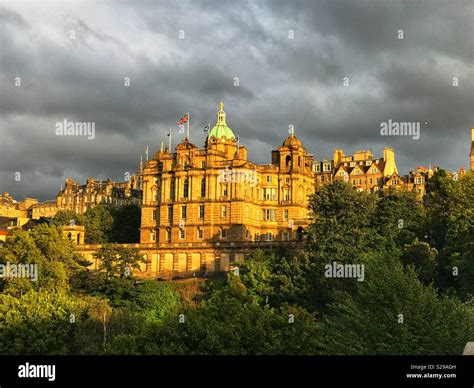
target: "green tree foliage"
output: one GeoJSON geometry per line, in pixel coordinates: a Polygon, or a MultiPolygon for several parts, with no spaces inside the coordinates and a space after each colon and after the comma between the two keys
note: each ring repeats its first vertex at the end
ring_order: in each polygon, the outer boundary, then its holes
{"type": "Polygon", "coordinates": [[[122,278],[129,278],[133,275],[133,271],[140,271],[141,267],[141,263],[145,264],[148,262],[139,251],[137,248],[128,248],[115,244],[104,244],[94,255],[100,262],[99,271],[102,271],[105,275],[107,279],[115,277],[122,278]]]}
{"type": "Polygon", "coordinates": [[[129,205],[125,206],[113,208],[112,214],[113,218],[113,223],[109,238],[109,242],[122,243],[137,243],[140,239],[140,232],[139,230],[141,222],[141,214],[140,207],[136,205],[129,205]]]}
{"type": "Polygon", "coordinates": [[[18,297],[7,294],[0,294],[0,353],[13,355],[18,354],[34,354],[38,355],[57,354],[69,354],[70,341],[74,334],[75,327],[71,320],[81,316],[84,306],[82,302],[69,296],[65,293],[47,290],[35,291],[31,290],[18,297]]]}
{"type": "Polygon", "coordinates": [[[186,310],[177,315],[170,316],[164,323],[150,326],[145,335],[137,341],[126,341],[127,346],[136,345],[132,352],[144,354],[199,354],[210,355],[307,354],[317,354],[320,348],[319,339],[320,328],[312,316],[300,308],[284,308],[278,310],[267,307],[262,307],[252,301],[251,297],[247,293],[245,287],[237,277],[229,280],[227,286],[223,289],[214,293],[210,300],[203,302],[199,309],[186,310]],[[291,313],[294,323],[290,323],[291,313]]]}
{"type": "Polygon", "coordinates": [[[85,235],[85,242],[93,244],[102,244],[110,241],[110,235],[114,222],[114,220],[111,208],[103,205],[100,205],[93,208],[89,208],[84,215],[84,222],[86,234],[85,235]]]}
{"type": "Polygon", "coordinates": [[[401,256],[401,262],[406,265],[413,265],[417,273],[420,280],[421,281],[426,284],[432,283],[437,274],[436,265],[437,250],[435,248],[431,248],[427,242],[419,242],[417,238],[413,243],[405,245],[404,249],[401,256]]]}
{"type": "Polygon", "coordinates": [[[14,234],[12,240],[8,242],[0,252],[0,261],[4,263],[11,262],[9,263],[38,264],[38,277],[37,281],[31,281],[27,279],[4,279],[5,292],[19,292],[33,288],[63,289],[68,288],[70,278],[74,275],[85,270],[86,263],[81,255],[75,252],[73,243],[68,240],[63,238],[61,228],[55,225],[39,224],[30,231],[17,230],[14,234]]]}
{"type": "Polygon", "coordinates": [[[332,311],[325,319],[326,354],[426,354],[461,354],[467,341],[472,340],[474,333],[474,311],[472,305],[464,305],[458,300],[443,296],[438,296],[434,288],[424,286],[418,279],[413,267],[404,268],[399,261],[389,257],[383,257],[372,261],[367,267],[366,282],[358,283],[356,295],[341,294],[332,307],[332,311]]]}
{"type": "Polygon", "coordinates": [[[71,210],[62,210],[57,213],[53,219],[53,223],[57,225],[70,225],[72,220],[78,225],[84,225],[86,231],[85,238],[85,242],[89,244],[120,243],[135,243],[139,242],[139,231],[141,219],[141,214],[140,209],[137,205],[115,206],[101,204],[93,208],[89,208],[83,215],[79,215],[71,210]]]}
{"type": "Polygon", "coordinates": [[[75,211],[71,210],[59,210],[55,215],[52,220],[52,224],[59,226],[70,225],[74,223],[76,225],[84,225],[85,220],[83,215],[78,215],[75,211]]]}

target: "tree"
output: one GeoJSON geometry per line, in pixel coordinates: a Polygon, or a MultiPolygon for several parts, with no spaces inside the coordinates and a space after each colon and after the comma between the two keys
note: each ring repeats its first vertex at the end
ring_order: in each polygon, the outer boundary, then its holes
{"type": "Polygon", "coordinates": [[[37,281],[31,281],[24,279],[5,279],[6,292],[18,293],[30,289],[35,288],[64,289],[68,288],[71,277],[85,270],[88,263],[84,260],[82,256],[75,251],[75,247],[72,242],[64,238],[62,234],[61,227],[55,225],[39,224],[29,231],[17,230],[14,234],[11,241],[8,242],[0,253],[0,260],[4,262],[38,265],[38,277],[37,281]]]}
{"type": "Polygon", "coordinates": [[[85,242],[91,244],[101,244],[110,242],[110,234],[114,223],[113,212],[111,208],[103,205],[99,205],[95,207],[87,209],[84,215],[85,235],[85,242]]]}
{"type": "Polygon", "coordinates": [[[331,312],[325,319],[326,354],[400,355],[417,354],[429,355],[436,354],[461,354],[465,343],[474,336],[474,313],[472,305],[466,305],[453,298],[438,295],[433,287],[421,284],[413,267],[404,268],[398,260],[388,257],[380,257],[366,265],[366,281],[358,284],[356,295],[341,294],[331,307],[331,312]]]}
{"type": "Polygon", "coordinates": [[[317,354],[320,348],[320,327],[312,315],[297,307],[284,307],[279,310],[261,306],[253,302],[239,278],[229,274],[227,284],[223,289],[216,291],[208,301],[203,301],[200,308],[185,310],[176,315],[171,316],[162,323],[150,325],[141,338],[133,340],[129,337],[126,343],[130,346],[135,346],[131,352],[143,354],[232,355],[285,354],[317,354]]]}
{"type": "Polygon", "coordinates": [[[52,220],[53,225],[61,226],[74,224],[77,225],[84,225],[84,216],[82,215],[77,214],[75,211],[71,210],[59,210],[55,215],[52,220]]]}
{"type": "Polygon", "coordinates": [[[104,271],[106,278],[118,277],[121,278],[130,278],[133,274],[133,270],[140,270],[141,266],[141,263],[145,264],[148,262],[139,251],[137,248],[128,248],[113,244],[106,244],[93,255],[100,260],[99,271],[104,271]]]}
{"type": "Polygon", "coordinates": [[[420,281],[426,284],[433,283],[436,279],[437,272],[436,265],[437,250],[435,248],[431,248],[428,243],[420,242],[416,239],[413,243],[405,245],[401,258],[402,263],[407,266],[409,265],[413,265],[418,275],[420,281]]]}
{"type": "Polygon", "coordinates": [[[88,307],[89,309],[89,313],[92,318],[97,320],[102,325],[103,331],[103,340],[102,344],[104,351],[106,350],[107,340],[107,327],[111,317],[112,312],[112,308],[108,304],[107,300],[94,298],[88,307]]]}

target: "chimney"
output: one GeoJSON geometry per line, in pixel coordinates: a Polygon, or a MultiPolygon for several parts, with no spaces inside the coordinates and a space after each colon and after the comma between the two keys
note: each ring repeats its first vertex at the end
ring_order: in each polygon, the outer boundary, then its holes
{"type": "Polygon", "coordinates": [[[385,147],[383,151],[383,157],[385,162],[384,171],[384,176],[386,177],[390,176],[394,173],[398,173],[398,170],[396,166],[395,159],[395,155],[393,149],[386,147],[385,147]]]}

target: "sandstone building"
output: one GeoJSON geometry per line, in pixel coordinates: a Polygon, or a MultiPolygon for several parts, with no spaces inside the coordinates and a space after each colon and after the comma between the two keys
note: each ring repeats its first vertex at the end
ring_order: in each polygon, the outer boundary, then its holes
{"type": "MultiPolygon", "coordinates": [[[[109,179],[105,181],[100,181],[90,177],[87,181],[86,184],[82,185],[71,179],[66,179],[64,188],[58,194],[55,203],[56,207],[55,212],[59,210],[72,210],[79,214],[84,214],[89,209],[101,204],[108,204],[121,206],[131,204],[141,205],[141,191],[139,187],[139,179],[133,174],[128,182],[114,182],[109,179]]],[[[38,206],[38,215],[41,215],[41,207],[38,206]]],[[[50,206],[54,208],[54,205],[50,206]]]]}
{"type": "Polygon", "coordinates": [[[341,180],[349,183],[359,191],[374,192],[381,190],[392,188],[416,192],[421,198],[425,193],[425,184],[430,175],[428,170],[421,167],[414,171],[410,171],[408,175],[400,176],[396,164],[394,151],[390,148],[384,148],[382,157],[374,157],[371,151],[358,151],[351,155],[345,155],[344,151],[339,149],[334,150],[333,156],[332,160],[325,159],[321,161],[314,161],[313,168],[315,179],[315,186],[320,187],[336,180],[341,180]]]}

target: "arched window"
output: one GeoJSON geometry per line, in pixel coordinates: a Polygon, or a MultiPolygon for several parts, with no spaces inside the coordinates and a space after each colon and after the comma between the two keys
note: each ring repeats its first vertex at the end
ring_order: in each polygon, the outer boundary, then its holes
{"type": "Polygon", "coordinates": [[[298,167],[301,167],[301,156],[298,156],[298,167]]]}
{"type": "Polygon", "coordinates": [[[285,165],[288,168],[292,167],[291,166],[291,156],[289,155],[286,156],[285,165]]]}

